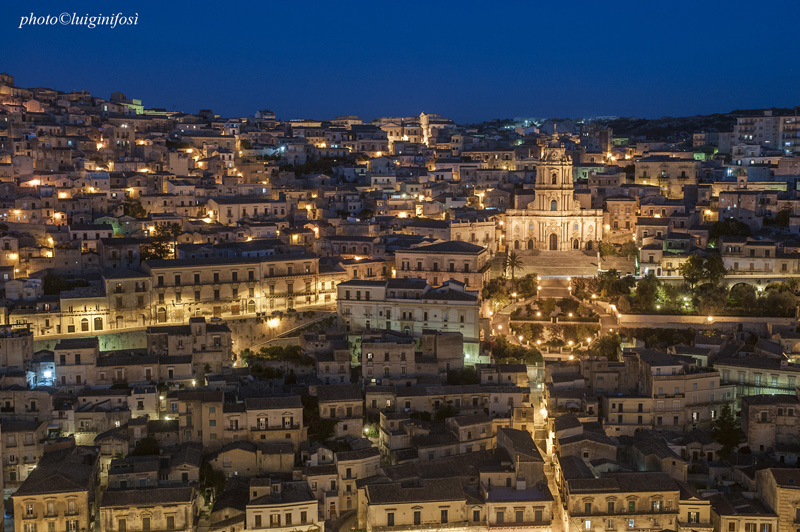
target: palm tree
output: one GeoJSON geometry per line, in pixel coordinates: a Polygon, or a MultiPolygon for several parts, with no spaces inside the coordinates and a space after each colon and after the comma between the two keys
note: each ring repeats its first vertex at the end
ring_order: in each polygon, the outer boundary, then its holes
{"type": "Polygon", "coordinates": [[[512,281],[512,285],[516,290],[515,279],[515,271],[523,269],[523,262],[520,256],[514,252],[510,252],[506,258],[505,265],[506,269],[510,271],[512,281]]]}

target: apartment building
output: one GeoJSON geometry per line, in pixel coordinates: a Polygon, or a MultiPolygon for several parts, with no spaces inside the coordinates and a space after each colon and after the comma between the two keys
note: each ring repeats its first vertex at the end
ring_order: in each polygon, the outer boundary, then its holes
{"type": "Polygon", "coordinates": [[[337,309],[344,320],[348,331],[357,333],[374,329],[389,329],[419,338],[426,329],[444,332],[459,332],[463,334],[465,355],[477,356],[477,344],[480,338],[478,293],[469,291],[463,284],[453,281],[447,281],[439,288],[432,288],[424,279],[392,279],[388,281],[369,281],[353,280],[340,283],[337,288],[337,309]]]}
{"type": "Polygon", "coordinates": [[[271,313],[276,310],[301,309],[324,303],[327,299],[320,294],[333,280],[320,275],[318,257],[307,252],[282,255],[232,258],[214,257],[198,261],[194,259],[158,260],[145,261],[141,267],[152,277],[154,308],[153,315],[157,323],[182,322],[192,316],[226,317],[237,316],[253,316],[259,313],[271,313]]]}
{"type": "Polygon", "coordinates": [[[28,476],[12,496],[15,520],[15,532],[34,532],[38,530],[63,530],[76,532],[89,528],[95,502],[95,486],[98,470],[98,457],[95,450],[87,447],[66,446],[59,444],[43,454],[37,466],[28,476]]]}
{"type": "Polygon", "coordinates": [[[189,532],[196,529],[197,503],[195,489],[191,487],[150,487],[139,489],[110,489],[105,492],[99,510],[99,531],[104,532],[145,532],[155,530],[172,530],[182,532],[189,532]]]}
{"type": "Polygon", "coordinates": [[[800,520],[800,500],[798,500],[798,490],[800,490],[800,470],[785,468],[766,468],[757,471],[755,476],[757,496],[768,508],[778,516],[778,522],[775,532],[792,532],[796,530],[798,520],[800,520]]]}
{"type": "Polygon", "coordinates": [[[338,421],[335,426],[334,431],[336,437],[342,437],[349,436],[358,437],[362,436],[364,414],[363,407],[363,399],[359,384],[348,384],[337,386],[321,386],[317,388],[317,395],[321,419],[338,421]]]}
{"type": "Polygon", "coordinates": [[[319,504],[310,489],[307,481],[274,481],[270,479],[252,479],[250,483],[250,499],[246,506],[246,530],[269,530],[275,532],[311,532],[324,529],[324,522],[320,519],[319,504]]]}
{"type": "Polygon", "coordinates": [[[636,373],[639,383],[637,394],[652,397],[653,418],[653,428],[672,430],[676,428],[686,430],[701,427],[708,427],[719,415],[724,404],[732,405],[736,397],[734,386],[721,383],[721,372],[697,366],[693,361],[682,360],[676,356],[651,350],[643,350],[636,353],[636,373]]]}
{"type": "Polygon", "coordinates": [[[490,252],[485,247],[467,242],[453,241],[421,246],[395,251],[396,278],[405,278],[424,279],[433,287],[439,286],[444,282],[451,279],[461,282],[467,289],[480,290],[488,280],[490,252]]]}
{"type": "Polygon", "coordinates": [[[756,452],[772,452],[780,462],[792,464],[797,463],[797,456],[800,450],[796,443],[800,430],[800,401],[796,395],[782,394],[767,394],[761,395],[742,396],[741,401],[741,427],[746,436],[749,447],[756,452]]]}

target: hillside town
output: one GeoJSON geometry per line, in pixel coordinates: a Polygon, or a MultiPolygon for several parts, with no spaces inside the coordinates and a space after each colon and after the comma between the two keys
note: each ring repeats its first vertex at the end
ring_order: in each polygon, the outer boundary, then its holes
{"type": "Polygon", "coordinates": [[[800,119],[795,108],[731,112],[724,127],[687,131],[678,123],[649,135],[629,133],[623,120],[603,119],[513,119],[463,125],[436,113],[372,118],[286,119],[265,108],[241,117],[155,108],[121,92],[104,95],[21,85],[0,73],[0,443],[5,532],[447,532],[794,532],[800,529],[800,324],[800,119]]]}

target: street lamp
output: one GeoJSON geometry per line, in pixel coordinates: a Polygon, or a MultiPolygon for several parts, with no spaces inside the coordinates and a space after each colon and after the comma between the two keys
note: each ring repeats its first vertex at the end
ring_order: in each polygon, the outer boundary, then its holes
{"type": "Polygon", "coordinates": [[[518,340],[519,338],[520,343],[522,343],[523,339],[523,335],[519,335],[518,340]]]}
{"type": "Polygon", "coordinates": [[[571,346],[575,343],[571,340],[569,340],[568,343],[569,346],[571,346]]]}

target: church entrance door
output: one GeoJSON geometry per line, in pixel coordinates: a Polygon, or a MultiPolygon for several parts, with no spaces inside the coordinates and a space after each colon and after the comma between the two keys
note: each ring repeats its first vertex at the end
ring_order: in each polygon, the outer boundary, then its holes
{"type": "Polygon", "coordinates": [[[549,249],[552,250],[557,250],[558,248],[558,239],[557,235],[554,233],[550,235],[549,240],[549,249]]]}

